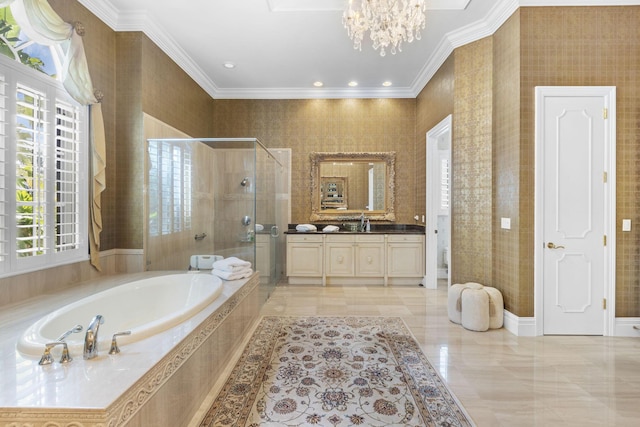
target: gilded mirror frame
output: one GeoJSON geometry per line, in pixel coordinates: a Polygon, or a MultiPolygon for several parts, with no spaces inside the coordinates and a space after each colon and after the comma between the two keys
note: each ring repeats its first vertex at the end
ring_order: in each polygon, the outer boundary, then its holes
{"type": "Polygon", "coordinates": [[[366,217],[373,221],[395,221],[395,152],[310,152],[311,170],[311,210],[310,221],[338,221],[359,219],[363,211],[359,210],[331,211],[331,213],[321,209],[320,181],[321,183],[320,168],[321,162],[383,162],[385,166],[385,210],[364,211],[366,217]]]}

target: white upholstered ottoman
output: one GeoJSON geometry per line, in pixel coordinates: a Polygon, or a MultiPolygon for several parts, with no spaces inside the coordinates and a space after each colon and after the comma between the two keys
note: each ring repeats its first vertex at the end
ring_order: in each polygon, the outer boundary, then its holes
{"type": "Polygon", "coordinates": [[[491,287],[486,287],[478,283],[469,282],[464,284],[455,284],[450,287],[448,294],[448,312],[449,318],[452,322],[460,324],[467,329],[475,331],[485,331],[489,329],[495,329],[503,327],[503,315],[504,305],[502,295],[498,289],[491,287]]]}
{"type": "Polygon", "coordinates": [[[454,284],[449,288],[448,293],[448,314],[450,321],[459,324],[462,322],[461,317],[462,309],[461,300],[461,296],[462,292],[466,289],[482,289],[483,285],[477,283],[471,282],[463,284],[454,284]]]}

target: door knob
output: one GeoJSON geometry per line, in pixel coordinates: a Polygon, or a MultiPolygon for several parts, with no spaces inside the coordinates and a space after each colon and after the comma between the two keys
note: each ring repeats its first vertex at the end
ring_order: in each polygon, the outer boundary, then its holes
{"type": "Polygon", "coordinates": [[[566,247],[560,245],[556,246],[553,242],[549,242],[547,245],[547,248],[552,249],[563,249],[566,247]]]}

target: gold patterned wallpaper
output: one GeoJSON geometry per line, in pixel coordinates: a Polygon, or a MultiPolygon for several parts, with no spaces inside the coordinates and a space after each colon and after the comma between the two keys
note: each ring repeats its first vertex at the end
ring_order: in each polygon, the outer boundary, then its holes
{"type": "Polygon", "coordinates": [[[419,178],[416,174],[415,147],[415,99],[313,99],[309,100],[214,100],[214,137],[256,137],[270,148],[292,148],[291,194],[293,223],[304,223],[309,221],[311,210],[310,184],[311,180],[309,154],[314,151],[333,152],[373,152],[396,151],[396,207],[397,223],[414,223],[413,216],[424,212],[424,207],[416,207],[414,189],[419,178]]]}
{"type": "MultiPolygon", "coordinates": [[[[617,178],[616,317],[638,317],[640,313],[640,227],[632,227],[632,232],[622,232],[619,225],[624,217],[637,224],[640,219],[640,88],[640,6],[620,6],[615,7],[578,7],[520,8],[521,32],[521,152],[522,166],[521,187],[530,196],[527,203],[521,198],[521,216],[528,220],[524,226],[530,231],[533,214],[532,193],[534,180],[532,168],[534,152],[534,87],[545,85],[580,85],[617,86],[617,178]]],[[[532,248],[532,233],[526,233],[528,247],[532,248]]],[[[521,262],[527,262],[528,255],[520,253],[521,262]]],[[[532,299],[528,305],[533,308],[532,299]]]]}
{"type": "Polygon", "coordinates": [[[492,140],[493,74],[492,59],[493,39],[489,37],[459,48],[454,52],[455,66],[454,101],[452,144],[452,171],[451,208],[452,212],[451,251],[452,277],[453,283],[463,283],[470,281],[486,284],[493,283],[492,248],[492,159],[493,151],[492,140]]]}
{"type": "MultiPolygon", "coordinates": [[[[617,87],[617,224],[625,217],[638,222],[640,175],[640,78],[640,7],[522,7],[492,36],[455,50],[416,99],[270,100],[212,100],[142,33],[116,33],[76,2],[50,0],[52,7],[67,21],[82,21],[88,29],[84,38],[93,85],[104,92],[103,108],[107,135],[107,190],[103,195],[103,249],[142,247],[140,192],[143,111],[191,135],[258,137],[270,147],[292,148],[292,222],[306,222],[310,213],[309,151],[397,151],[397,222],[412,223],[414,214],[424,214],[425,132],[449,114],[454,112],[454,191],[459,201],[455,203],[452,256],[456,279],[484,281],[502,289],[507,309],[519,316],[533,316],[533,98],[536,85],[612,85],[617,87]],[[505,216],[512,218],[512,232],[499,230],[499,218],[505,216]]],[[[640,316],[640,241],[635,226],[631,232],[617,232],[616,316],[640,316]]]]}
{"type": "MultiPolygon", "coordinates": [[[[534,315],[533,251],[534,199],[534,87],[542,85],[604,85],[617,86],[617,225],[623,217],[638,221],[640,177],[640,80],[638,76],[640,65],[640,6],[623,7],[588,7],[520,8],[493,36],[456,49],[417,98],[416,151],[418,159],[424,157],[423,134],[448,113],[453,112],[453,162],[452,273],[455,281],[478,281],[495,286],[503,292],[506,308],[517,316],[529,317],[534,315]],[[508,231],[500,229],[500,217],[511,217],[512,229],[508,231]]],[[[623,233],[617,226],[616,301],[616,317],[640,317],[640,241],[635,230],[623,233]]],[[[416,189],[417,206],[423,205],[425,165],[420,163],[416,170],[420,175],[416,189]]]]}

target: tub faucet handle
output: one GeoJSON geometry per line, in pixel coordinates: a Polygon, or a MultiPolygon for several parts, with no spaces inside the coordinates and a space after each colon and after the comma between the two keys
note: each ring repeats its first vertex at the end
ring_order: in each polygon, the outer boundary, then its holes
{"type": "Polygon", "coordinates": [[[109,351],[109,354],[116,354],[120,352],[120,350],[117,344],[116,336],[120,336],[131,335],[131,330],[127,331],[118,332],[114,334],[113,335],[111,343],[111,347],[109,351]]]}
{"type": "Polygon", "coordinates": [[[67,343],[62,341],[57,341],[55,342],[47,343],[45,346],[45,351],[39,362],[39,365],[48,365],[53,363],[53,358],[51,354],[51,350],[55,347],[59,345],[63,345],[63,350],[60,362],[64,364],[72,361],[73,360],[70,355],[68,349],[67,343]]]}
{"type": "Polygon", "coordinates": [[[62,342],[63,346],[63,349],[60,361],[61,364],[65,364],[71,362],[73,359],[70,355],[68,348],[68,346],[66,342],[62,342]]]}

